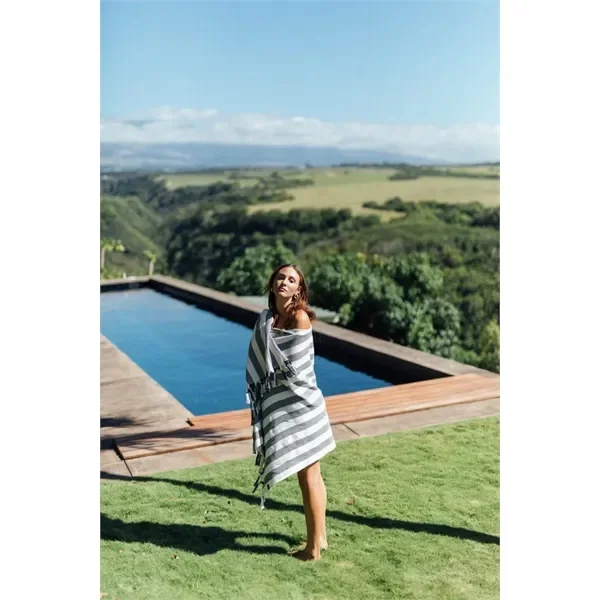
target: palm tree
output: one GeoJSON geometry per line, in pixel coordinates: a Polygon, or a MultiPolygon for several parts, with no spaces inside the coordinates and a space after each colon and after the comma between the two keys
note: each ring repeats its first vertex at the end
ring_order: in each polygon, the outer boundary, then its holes
{"type": "Polygon", "coordinates": [[[106,250],[110,251],[112,247],[112,240],[108,238],[102,238],[101,241],[101,269],[104,269],[106,250]]]}
{"type": "Polygon", "coordinates": [[[145,250],[144,255],[148,258],[149,262],[149,274],[150,278],[153,274],[154,268],[154,266],[158,257],[158,255],[155,251],[149,250],[145,250]]]}
{"type": "Polygon", "coordinates": [[[124,252],[125,248],[121,241],[110,238],[101,238],[101,269],[103,269],[105,264],[105,260],[106,252],[124,252]]]}

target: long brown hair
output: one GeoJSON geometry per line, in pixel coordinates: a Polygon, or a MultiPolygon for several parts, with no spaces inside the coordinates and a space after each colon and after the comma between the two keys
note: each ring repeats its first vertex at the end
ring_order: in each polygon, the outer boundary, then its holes
{"type": "Polygon", "coordinates": [[[273,284],[278,274],[283,268],[290,267],[296,271],[299,277],[298,299],[292,298],[292,301],[289,313],[284,323],[284,328],[292,321],[299,310],[304,310],[312,323],[316,319],[316,315],[309,305],[309,292],[305,277],[300,268],[296,264],[288,263],[279,266],[275,269],[269,279],[269,280],[264,292],[268,292],[268,305],[270,310],[275,314],[277,314],[276,302],[275,295],[272,290],[273,284]]]}

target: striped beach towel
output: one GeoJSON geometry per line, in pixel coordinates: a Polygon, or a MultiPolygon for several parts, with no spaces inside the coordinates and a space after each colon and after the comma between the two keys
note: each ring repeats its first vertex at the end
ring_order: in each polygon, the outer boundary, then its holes
{"type": "Polygon", "coordinates": [[[318,388],[314,371],[314,349],[312,329],[279,330],[272,327],[274,314],[268,309],[262,312],[257,321],[251,337],[246,372],[246,400],[251,408],[253,437],[253,448],[259,472],[254,488],[254,492],[261,486],[261,508],[264,508],[265,495],[276,484],[320,459],[335,448],[335,444],[322,392],[318,388]]]}

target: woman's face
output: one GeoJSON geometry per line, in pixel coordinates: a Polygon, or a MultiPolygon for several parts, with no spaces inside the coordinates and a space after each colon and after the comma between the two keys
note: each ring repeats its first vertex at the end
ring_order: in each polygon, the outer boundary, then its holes
{"type": "Polygon", "coordinates": [[[282,299],[287,300],[299,292],[300,282],[300,278],[294,267],[284,267],[279,271],[274,280],[272,290],[276,297],[280,297],[282,299]]]}

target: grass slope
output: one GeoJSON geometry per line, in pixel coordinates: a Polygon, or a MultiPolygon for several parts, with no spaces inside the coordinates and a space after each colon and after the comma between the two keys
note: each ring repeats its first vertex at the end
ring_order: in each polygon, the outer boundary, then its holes
{"type": "Polygon", "coordinates": [[[257,497],[249,492],[256,473],[252,459],[222,463],[127,481],[113,481],[102,484],[101,590],[109,599],[180,600],[195,598],[218,599],[299,599],[398,598],[420,600],[487,600],[499,597],[499,419],[493,418],[342,443],[323,462],[323,473],[328,489],[328,533],[330,548],[319,563],[299,563],[285,553],[302,540],[305,529],[298,486],[295,477],[276,486],[264,512],[259,510],[257,497]]]}
{"type": "Polygon", "coordinates": [[[124,269],[129,274],[145,274],[147,270],[147,260],[143,254],[145,250],[160,251],[162,245],[161,240],[160,227],[163,220],[152,209],[142,203],[138,197],[103,196],[101,200],[103,204],[114,211],[115,217],[107,228],[102,230],[101,237],[109,237],[121,240],[128,252],[124,253],[108,253],[106,259],[107,265],[124,269]]]}

